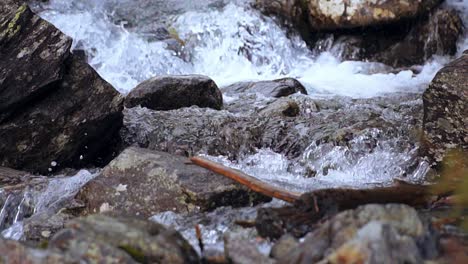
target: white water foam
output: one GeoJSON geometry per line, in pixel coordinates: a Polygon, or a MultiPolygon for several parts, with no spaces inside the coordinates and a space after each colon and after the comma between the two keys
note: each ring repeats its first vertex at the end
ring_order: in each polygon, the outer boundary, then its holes
{"type": "Polygon", "coordinates": [[[58,177],[50,179],[44,187],[40,184],[36,186],[34,185],[29,186],[22,192],[14,195],[23,195],[20,204],[13,208],[8,208],[8,202],[0,210],[1,211],[5,211],[13,210],[15,217],[10,226],[4,230],[0,230],[0,236],[10,239],[18,240],[23,237],[23,221],[26,217],[23,211],[24,203],[34,207],[34,211],[32,215],[27,218],[32,217],[36,214],[47,212],[51,214],[55,214],[67,204],[85,184],[98,175],[97,173],[92,173],[86,170],[81,170],[76,175],[68,177],[58,177]]]}
{"type": "MultiPolygon", "coordinates": [[[[74,48],[85,49],[90,55],[90,64],[108,81],[123,93],[127,93],[140,82],[156,75],[171,74],[203,74],[211,77],[221,86],[240,81],[273,79],[287,76],[299,79],[308,89],[312,95],[339,95],[353,97],[369,97],[396,92],[422,92],[435,74],[449,59],[444,57],[437,57],[425,64],[418,75],[409,70],[396,73],[374,72],[382,66],[377,63],[340,61],[335,54],[325,52],[317,57],[313,55],[299,37],[288,38],[285,33],[273,20],[262,15],[250,7],[248,1],[238,1],[228,4],[220,9],[187,12],[171,18],[174,22],[172,26],[186,45],[192,58],[191,62],[186,62],[178,56],[176,52],[169,50],[164,42],[150,42],[142,34],[126,31],[123,26],[113,24],[108,17],[103,3],[86,0],[51,0],[40,14],[74,39],[74,48]]],[[[451,0],[448,4],[465,12],[468,5],[467,1],[451,0]]],[[[460,51],[468,47],[467,35],[459,44],[460,51]]]]}

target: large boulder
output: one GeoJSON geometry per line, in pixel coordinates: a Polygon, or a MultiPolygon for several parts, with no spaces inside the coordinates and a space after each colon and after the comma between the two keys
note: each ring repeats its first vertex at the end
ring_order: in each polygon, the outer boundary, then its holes
{"type": "Polygon", "coordinates": [[[71,46],[72,40],[52,25],[44,20],[33,14],[31,10],[25,5],[19,5],[14,1],[8,0],[0,3],[0,52],[2,59],[0,62],[0,122],[9,117],[12,113],[28,104],[36,97],[47,92],[52,87],[48,85],[62,78],[63,75],[62,66],[64,62],[70,55],[69,51],[71,46]]]}
{"type": "Polygon", "coordinates": [[[223,105],[223,100],[221,92],[218,88],[214,81],[207,77],[198,75],[185,75],[183,76],[161,76],[152,78],[141,83],[128,94],[125,100],[125,107],[131,108],[139,105],[154,110],[169,110],[192,106],[207,107],[220,110],[223,105]]]}
{"type": "Polygon", "coordinates": [[[171,155],[167,153],[131,147],[127,149],[108,165],[99,176],[87,184],[76,197],[85,203],[86,207],[83,214],[102,212],[110,212],[120,215],[138,215],[149,217],[163,211],[187,212],[200,210],[204,211],[214,209],[220,206],[245,206],[256,202],[269,200],[264,197],[252,192],[231,180],[189,163],[188,159],[178,156],[171,155]]]}
{"type": "Polygon", "coordinates": [[[420,64],[435,55],[452,55],[456,54],[458,37],[462,35],[464,29],[462,20],[456,11],[443,8],[432,8],[442,1],[435,0],[421,1],[343,1],[339,0],[327,1],[310,0],[306,1],[282,0],[271,1],[257,0],[257,5],[266,13],[270,15],[278,15],[288,26],[292,26],[300,32],[304,39],[315,52],[330,51],[345,60],[367,60],[381,62],[396,67],[405,67],[420,64]],[[348,13],[352,11],[355,15],[372,19],[357,20],[352,16],[343,15],[342,19],[323,19],[325,13],[338,11],[342,12],[345,5],[348,13]]]}
{"type": "Polygon", "coordinates": [[[19,5],[10,0],[0,4],[0,53],[2,57],[0,64],[0,139],[0,166],[26,170],[33,172],[48,173],[66,167],[80,167],[91,164],[99,165],[107,160],[112,153],[113,141],[122,121],[123,98],[114,88],[100,77],[89,65],[69,53],[71,40],[50,24],[32,13],[26,5],[19,5]]]}
{"type": "Polygon", "coordinates": [[[286,78],[270,81],[248,82],[242,82],[233,84],[226,87],[222,88],[223,93],[230,96],[235,95],[241,93],[258,93],[268,97],[283,97],[291,95],[297,93],[308,94],[305,88],[298,80],[291,78],[286,78]]]}
{"type": "Polygon", "coordinates": [[[265,12],[281,16],[291,22],[296,22],[299,20],[306,20],[310,29],[318,31],[373,26],[390,23],[398,22],[403,20],[417,17],[419,15],[426,13],[441,2],[441,0],[404,1],[396,0],[379,1],[369,0],[354,1],[332,0],[327,1],[319,0],[257,0],[256,5],[265,12]]]}
{"type": "Polygon", "coordinates": [[[67,228],[56,234],[49,243],[48,248],[52,250],[58,250],[72,257],[83,261],[102,260],[107,263],[199,263],[199,258],[196,252],[184,238],[179,233],[174,230],[168,229],[163,226],[153,222],[121,217],[117,218],[101,215],[95,215],[84,218],[80,218],[73,220],[67,224],[67,228]]]}
{"type": "Polygon", "coordinates": [[[397,204],[378,205],[370,204],[355,209],[342,212],[317,226],[314,231],[308,234],[299,246],[292,248],[290,252],[279,259],[279,263],[316,263],[322,261],[326,263],[342,263],[340,260],[352,263],[422,263],[424,259],[431,259],[437,256],[436,241],[428,222],[418,215],[415,209],[405,205],[397,204]]]}
{"type": "Polygon", "coordinates": [[[93,263],[97,262],[102,263],[199,263],[199,258],[195,251],[185,239],[177,232],[152,222],[128,218],[114,218],[102,215],[96,215],[85,218],[74,219],[67,224],[65,229],[53,236],[49,243],[44,243],[40,249],[26,246],[18,242],[0,239],[0,263],[93,263]]]}
{"type": "Polygon", "coordinates": [[[424,109],[424,128],[425,142],[427,146],[427,153],[432,160],[440,163],[449,149],[460,149],[464,151],[468,151],[468,53],[465,52],[462,56],[449,64],[439,71],[423,95],[424,109]]]}

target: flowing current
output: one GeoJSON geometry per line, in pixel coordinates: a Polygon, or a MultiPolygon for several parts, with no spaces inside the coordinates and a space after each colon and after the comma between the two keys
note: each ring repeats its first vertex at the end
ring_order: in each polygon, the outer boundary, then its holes
{"type": "MultiPolygon", "coordinates": [[[[361,100],[404,93],[420,95],[439,69],[452,58],[435,56],[423,65],[417,66],[417,73],[408,69],[399,71],[378,63],[341,60],[342,46],[324,43],[323,52],[312,52],[296,33],[288,33],[271,18],[265,16],[251,7],[252,0],[206,0],[196,1],[174,0],[51,0],[46,3],[33,2],[32,7],[40,16],[49,21],[73,39],[73,51],[84,51],[88,61],[102,77],[123,94],[127,94],[140,82],[157,75],[200,74],[211,77],[220,88],[239,81],[268,80],[289,77],[297,78],[307,89],[310,97],[317,98],[337,98],[343,101],[354,99],[361,100]],[[167,36],[173,38],[169,42],[167,36]]],[[[417,181],[424,180],[428,167],[424,160],[417,160],[418,145],[402,147],[400,137],[382,137],[383,131],[371,129],[359,137],[353,139],[348,146],[317,145],[312,142],[297,163],[293,164],[284,156],[267,149],[261,149],[256,153],[233,162],[224,157],[209,157],[268,181],[301,191],[318,187],[344,186],[361,186],[391,182],[395,178],[405,175],[406,179],[417,181]],[[314,178],[304,178],[304,169],[301,163],[318,172],[314,178]],[[372,151],[364,151],[371,141],[377,141],[372,151]],[[406,170],[408,163],[414,164],[409,176],[406,170]]],[[[45,189],[57,195],[67,198],[95,175],[87,172],[81,172],[69,180],[74,184],[45,189]]],[[[468,26],[468,0],[448,0],[445,4],[461,12],[464,24],[468,26]]],[[[17,239],[21,237],[22,216],[10,223],[1,235],[17,239]]],[[[154,217],[158,221],[176,225],[194,226],[168,212],[154,217]],[[185,223],[177,224],[177,219],[185,223]]],[[[396,123],[406,121],[397,113],[384,108],[375,110],[387,119],[396,123]]],[[[216,223],[207,229],[218,230],[207,239],[214,243],[220,240],[219,230],[227,230],[228,224],[216,223]]],[[[466,31],[458,45],[458,55],[468,48],[468,35],[466,31]]],[[[37,196],[35,204],[44,205],[44,197],[37,196]]],[[[421,105],[420,98],[403,103],[421,105]]],[[[20,199],[17,203],[11,202],[11,206],[21,207],[24,201],[20,199]]],[[[193,229],[183,235],[193,238],[193,229]]],[[[31,195],[31,191],[20,194],[27,198],[31,195]]],[[[208,217],[216,218],[215,211],[208,217]]],[[[221,209],[221,215],[229,215],[221,209]]],[[[0,212],[0,228],[2,223],[0,212]]]]}

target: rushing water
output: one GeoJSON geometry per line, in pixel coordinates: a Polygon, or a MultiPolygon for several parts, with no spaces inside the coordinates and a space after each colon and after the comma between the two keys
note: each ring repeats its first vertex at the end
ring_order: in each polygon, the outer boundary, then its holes
{"type": "MultiPolygon", "coordinates": [[[[91,65],[109,82],[122,93],[126,94],[140,82],[157,75],[170,74],[202,74],[213,78],[220,87],[245,80],[268,80],[284,77],[293,77],[304,83],[311,97],[318,98],[331,97],[368,98],[405,92],[420,94],[440,68],[452,58],[435,57],[419,67],[417,75],[410,70],[397,71],[379,63],[340,60],[340,46],[333,47],[319,54],[310,51],[298,35],[288,34],[270,18],[264,16],[250,6],[251,0],[203,0],[197,1],[175,0],[51,0],[46,3],[33,2],[33,9],[73,39],[73,50],[84,50],[91,65]],[[173,40],[167,40],[166,35],[172,36],[173,40]],[[161,29],[163,24],[169,31],[161,29]]],[[[395,178],[405,175],[407,180],[422,181],[428,168],[424,160],[416,160],[418,146],[401,147],[402,141],[398,136],[382,138],[382,130],[370,129],[365,134],[352,140],[348,146],[317,145],[314,141],[297,161],[292,162],[282,155],[267,149],[261,149],[256,153],[234,162],[222,157],[209,157],[268,181],[301,191],[318,187],[348,186],[359,187],[368,184],[389,183],[395,178]],[[317,173],[313,179],[303,177],[305,168],[304,164],[317,173]],[[371,140],[377,142],[371,151],[364,151],[371,140]],[[406,169],[409,163],[416,165],[408,176],[406,169]]],[[[5,195],[4,205],[0,212],[0,230],[3,236],[18,239],[22,236],[22,218],[44,210],[55,211],[84,184],[96,175],[83,171],[72,177],[46,180],[22,191],[5,195]],[[7,218],[7,212],[15,215],[7,218]]],[[[207,242],[215,244],[221,241],[222,233],[232,227],[232,218],[244,213],[250,217],[256,213],[254,209],[244,209],[238,212],[222,208],[208,215],[182,218],[169,212],[155,216],[154,220],[173,225],[195,244],[193,224],[201,221],[201,217],[205,217],[204,235],[207,242]]],[[[449,0],[444,4],[458,9],[462,14],[464,22],[468,26],[468,0],[449,0]]],[[[387,109],[382,109],[380,114],[393,122],[405,122],[404,117],[387,109]]],[[[468,48],[468,30],[459,43],[459,53],[468,48]]],[[[404,102],[421,106],[421,100],[404,102]]],[[[0,190],[0,198],[6,194],[5,190],[0,190]]]]}
{"type": "MultiPolygon", "coordinates": [[[[89,61],[105,79],[112,83],[121,93],[127,93],[140,82],[153,76],[164,74],[185,74],[196,73],[210,76],[221,86],[244,80],[263,80],[289,76],[299,79],[308,89],[311,94],[329,94],[356,97],[370,97],[382,94],[401,91],[422,91],[440,67],[447,62],[446,58],[438,58],[426,63],[419,74],[415,75],[410,70],[389,74],[384,66],[376,63],[341,61],[339,57],[339,47],[317,55],[308,50],[304,42],[297,36],[288,37],[284,30],[271,19],[251,8],[249,0],[225,1],[151,1],[105,0],[101,1],[83,0],[52,0],[44,6],[37,6],[40,15],[54,24],[75,40],[73,48],[85,50],[89,56],[89,61]],[[151,33],[135,30],[125,25],[137,23],[129,19],[135,19],[141,23],[136,25],[142,27],[156,20],[164,20],[186,46],[175,50],[167,42],[151,40],[151,33]],[[165,8],[164,2],[169,3],[200,3],[189,5],[183,10],[175,7],[165,14],[159,10],[165,8]],[[133,7],[137,12],[147,12],[139,16],[124,10],[133,7]],[[213,2],[221,2],[217,6],[213,2]]],[[[465,1],[452,0],[453,5],[462,10],[468,5],[465,1]]],[[[466,41],[461,45],[468,47],[466,41]]]]}

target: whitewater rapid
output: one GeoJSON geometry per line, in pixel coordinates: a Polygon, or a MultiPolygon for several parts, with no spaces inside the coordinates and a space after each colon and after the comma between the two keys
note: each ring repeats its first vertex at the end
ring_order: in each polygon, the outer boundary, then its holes
{"type": "MultiPolygon", "coordinates": [[[[313,54],[298,35],[287,36],[286,32],[271,19],[251,8],[249,0],[225,1],[230,3],[216,8],[204,8],[194,5],[195,10],[167,16],[166,20],[170,21],[170,28],[185,45],[185,51],[176,51],[169,49],[167,42],[150,40],[147,33],[126,29],[127,21],[116,22],[111,19],[116,11],[107,7],[128,1],[52,0],[45,5],[35,6],[41,16],[55,25],[74,40],[73,49],[84,49],[89,56],[89,62],[99,73],[105,79],[123,94],[128,93],[139,83],[153,76],[168,74],[201,74],[209,76],[221,87],[240,81],[253,80],[267,80],[285,77],[296,78],[304,84],[311,96],[336,95],[357,98],[365,98],[398,92],[422,92],[435,74],[450,58],[436,56],[420,67],[418,75],[409,70],[394,73],[382,64],[356,61],[341,61],[340,56],[340,48],[336,47],[320,54],[313,54]],[[190,62],[180,55],[189,52],[190,62]],[[243,51],[249,52],[247,57],[243,51]]],[[[446,3],[464,13],[464,21],[467,22],[468,1],[451,0],[446,3]]],[[[460,52],[468,47],[466,34],[459,45],[460,52]]]]}

